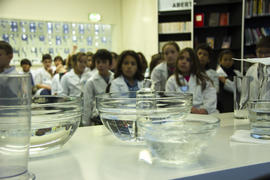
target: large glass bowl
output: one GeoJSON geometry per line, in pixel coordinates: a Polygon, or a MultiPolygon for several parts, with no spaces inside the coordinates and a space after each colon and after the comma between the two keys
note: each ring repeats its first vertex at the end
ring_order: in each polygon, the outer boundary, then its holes
{"type": "Polygon", "coordinates": [[[155,163],[169,165],[186,165],[197,161],[201,153],[207,146],[209,141],[216,131],[219,126],[220,120],[214,116],[208,115],[189,114],[188,116],[182,119],[178,120],[171,120],[165,119],[154,121],[147,121],[143,123],[144,129],[145,129],[144,138],[149,151],[151,155],[151,163],[155,163]]]}
{"type": "Polygon", "coordinates": [[[101,120],[103,124],[114,136],[123,141],[143,141],[144,128],[140,125],[145,121],[153,121],[165,119],[170,120],[179,120],[185,117],[190,112],[192,105],[192,94],[187,93],[173,92],[154,92],[138,96],[135,92],[126,92],[122,93],[108,93],[96,96],[97,107],[101,120]]]}
{"type": "Polygon", "coordinates": [[[34,96],[32,99],[31,112],[32,116],[31,121],[31,127],[30,150],[30,154],[32,157],[51,153],[60,148],[69,140],[74,133],[78,127],[81,120],[81,116],[82,106],[80,98],[71,97],[49,96],[34,96]]]}

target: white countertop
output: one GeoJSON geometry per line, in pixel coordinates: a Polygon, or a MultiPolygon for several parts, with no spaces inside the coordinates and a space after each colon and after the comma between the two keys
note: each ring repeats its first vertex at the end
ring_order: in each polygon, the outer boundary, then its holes
{"type": "Polygon", "coordinates": [[[233,119],[233,113],[226,113],[217,115],[221,120],[221,125],[217,133],[210,143],[208,148],[200,157],[198,162],[186,167],[168,168],[150,165],[144,162],[139,160],[139,153],[145,149],[145,146],[135,145],[131,145],[121,142],[108,132],[103,126],[81,127],[77,130],[72,138],[64,146],[61,151],[47,156],[36,158],[30,160],[28,170],[35,173],[37,180],[57,180],[61,179],[70,180],[87,180],[91,179],[96,180],[103,179],[116,180],[127,179],[134,179],[138,180],[143,179],[171,179],[184,177],[233,168],[267,162],[270,162],[269,150],[270,145],[243,143],[230,142],[230,137],[236,129],[248,129],[248,120],[239,120],[233,119]]]}

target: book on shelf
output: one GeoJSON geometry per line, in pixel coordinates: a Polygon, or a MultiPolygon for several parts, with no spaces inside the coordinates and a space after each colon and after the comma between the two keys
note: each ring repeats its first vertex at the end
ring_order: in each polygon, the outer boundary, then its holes
{"type": "Polygon", "coordinates": [[[229,25],[229,12],[224,12],[226,13],[220,13],[219,21],[219,25],[221,26],[225,26],[229,25]]]}
{"type": "Polygon", "coordinates": [[[219,24],[219,13],[217,12],[212,12],[214,13],[210,13],[209,17],[208,26],[214,27],[212,26],[218,26],[219,24]]]}
{"type": "Polygon", "coordinates": [[[160,34],[165,33],[175,33],[190,32],[191,30],[191,22],[189,21],[185,22],[177,22],[163,23],[159,23],[158,28],[159,28],[159,32],[160,34]]]}
{"type": "Polygon", "coordinates": [[[204,25],[204,13],[199,13],[195,14],[195,27],[203,27],[204,25]]]}
{"type": "Polygon", "coordinates": [[[231,36],[228,36],[224,37],[222,42],[221,49],[226,49],[230,48],[231,44],[231,36]]]}
{"type": "Polygon", "coordinates": [[[215,42],[215,38],[213,37],[206,37],[206,42],[213,50],[214,48],[215,43],[213,42],[215,42]]]}
{"type": "Polygon", "coordinates": [[[257,16],[257,0],[252,0],[252,16],[257,16]]]}

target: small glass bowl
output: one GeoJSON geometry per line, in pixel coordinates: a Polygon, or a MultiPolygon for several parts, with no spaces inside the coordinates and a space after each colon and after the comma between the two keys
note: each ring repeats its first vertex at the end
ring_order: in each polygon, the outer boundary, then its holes
{"type": "Polygon", "coordinates": [[[192,94],[188,93],[172,92],[155,92],[143,94],[139,96],[136,92],[125,92],[123,93],[108,93],[100,95],[96,97],[97,104],[97,108],[99,112],[100,117],[103,124],[114,136],[123,141],[134,142],[143,140],[144,128],[142,125],[144,121],[152,121],[164,119],[181,119],[185,117],[190,112],[192,105],[192,94]]]}
{"type": "Polygon", "coordinates": [[[71,137],[77,129],[80,123],[82,115],[82,106],[80,98],[71,97],[49,96],[35,96],[32,98],[31,113],[31,127],[30,150],[30,156],[32,157],[50,153],[56,150],[61,148],[71,137]]]}

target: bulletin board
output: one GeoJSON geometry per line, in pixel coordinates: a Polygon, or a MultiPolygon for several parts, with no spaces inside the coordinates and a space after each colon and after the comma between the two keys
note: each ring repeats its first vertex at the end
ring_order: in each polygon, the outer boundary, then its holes
{"type": "Polygon", "coordinates": [[[40,21],[34,20],[12,19],[6,19],[0,18],[0,39],[8,42],[13,46],[14,56],[12,62],[13,65],[18,65],[21,59],[26,58],[32,61],[32,64],[41,64],[41,59],[43,54],[48,53],[52,55],[52,57],[59,55],[65,58],[71,53],[73,45],[78,45],[78,51],[83,52],[87,52],[89,51],[94,52],[98,49],[103,48],[110,50],[112,45],[111,34],[111,25],[107,24],[97,24],[73,22],[40,21]]]}

